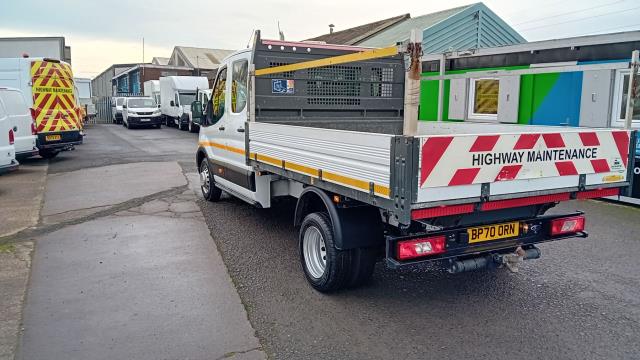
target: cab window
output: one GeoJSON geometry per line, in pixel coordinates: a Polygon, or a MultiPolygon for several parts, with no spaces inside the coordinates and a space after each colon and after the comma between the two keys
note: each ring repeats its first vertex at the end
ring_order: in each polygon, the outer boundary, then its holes
{"type": "Polygon", "coordinates": [[[216,123],[223,117],[225,109],[226,99],[226,86],[227,70],[228,69],[224,68],[219,71],[218,76],[216,80],[211,98],[208,103],[206,115],[207,125],[212,125],[216,123]]]}
{"type": "Polygon", "coordinates": [[[248,60],[240,60],[233,63],[232,68],[233,68],[232,79],[231,102],[232,113],[240,113],[245,109],[247,101],[247,90],[248,68],[248,60]]]}
{"type": "Polygon", "coordinates": [[[179,100],[178,94],[176,92],[174,95],[174,106],[176,106],[176,107],[180,105],[179,100]]]}

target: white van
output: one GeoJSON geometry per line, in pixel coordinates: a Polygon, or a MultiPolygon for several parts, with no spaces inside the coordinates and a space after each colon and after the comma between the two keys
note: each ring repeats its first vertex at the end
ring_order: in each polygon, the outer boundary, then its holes
{"type": "Polygon", "coordinates": [[[129,97],[124,101],[122,113],[124,127],[131,129],[135,127],[152,127],[161,128],[161,113],[155,100],[150,97],[129,97]]]}
{"type": "Polygon", "coordinates": [[[25,100],[22,91],[12,88],[0,88],[0,104],[3,105],[14,133],[15,141],[15,156],[17,160],[23,159],[38,155],[37,140],[37,134],[35,124],[25,100]]]}
{"type": "Polygon", "coordinates": [[[207,77],[183,76],[168,76],[159,78],[160,83],[161,111],[165,119],[166,126],[176,126],[183,130],[187,130],[189,122],[189,114],[191,111],[191,103],[196,100],[196,92],[200,89],[208,89],[209,86],[207,77]]]}
{"type": "Polygon", "coordinates": [[[4,174],[11,171],[16,170],[19,164],[15,158],[15,149],[14,145],[15,137],[9,117],[2,103],[0,103],[0,175],[4,174]]]}
{"type": "Polygon", "coordinates": [[[114,124],[122,124],[123,122],[122,111],[123,110],[122,105],[124,104],[125,98],[123,97],[113,97],[112,100],[112,112],[111,110],[112,116],[112,120],[114,124]]]}

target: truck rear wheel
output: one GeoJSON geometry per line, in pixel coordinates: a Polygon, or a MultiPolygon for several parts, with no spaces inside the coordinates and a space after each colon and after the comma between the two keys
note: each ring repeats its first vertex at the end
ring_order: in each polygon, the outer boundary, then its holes
{"type": "Polygon", "coordinates": [[[222,192],[219,188],[215,186],[214,178],[209,166],[208,161],[205,157],[201,162],[199,171],[200,173],[200,178],[201,190],[204,198],[209,201],[214,202],[219,201],[222,192]]]}
{"type": "Polygon", "coordinates": [[[328,213],[316,212],[307,215],[302,223],[299,238],[299,246],[300,258],[305,275],[308,281],[313,288],[321,292],[327,292],[336,291],[344,288],[360,286],[370,279],[374,269],[376,259],[374,249],[366,248],[361,248],[346,250],[340,250],[335,247],[332,225],[328,213]]]}

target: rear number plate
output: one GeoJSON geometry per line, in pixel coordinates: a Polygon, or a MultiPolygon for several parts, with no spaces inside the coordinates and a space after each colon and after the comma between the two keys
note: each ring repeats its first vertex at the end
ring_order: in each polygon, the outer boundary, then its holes
{"type": "Polygon", "coordinates": [[[140,119],[141,122],[148,122],[151,120],[149,119],[140,119]]]}
{"type": "Polygon", "coordinates": [[[510,222],[512,223],[497,224],[471,228],[467,229],[469,239],[469,243],[475,243],[494,240],[515,237],[519,235],[520,225],[519,227],[519,222],[510,222]]]}
{"type": "Polygon", "coordinates": [[[46,141],[57,141],[61,140],[61,135],[47,135],[45,138],[46,141]]]}

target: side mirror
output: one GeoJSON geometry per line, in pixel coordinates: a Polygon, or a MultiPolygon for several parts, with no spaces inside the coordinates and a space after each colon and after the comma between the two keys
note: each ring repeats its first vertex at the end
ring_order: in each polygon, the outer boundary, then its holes
{"type": "Polygon", "coordinates": [[[172,99],[170,102],[170,106],[173,107],[175,107],[175,103],[172,99]]]}
{"type": "Polygon", "coordinates": [[[126,103],[125,105],[124,103],[122,106],[123,109],[126,109],[127,107],[126,103]]]}
{"type": "Polygon", "coordinates": [[[159,104],[158,103],[157,108],[160,108],[162,106],[159,104]]]}
{"type": "Polygon", "coordinates": [[[201,119],[203,116],[202,107],[202,103],[199,101],[193,101],[191,105],[192,121],[197,124],[201,124],[201,119]]]}

